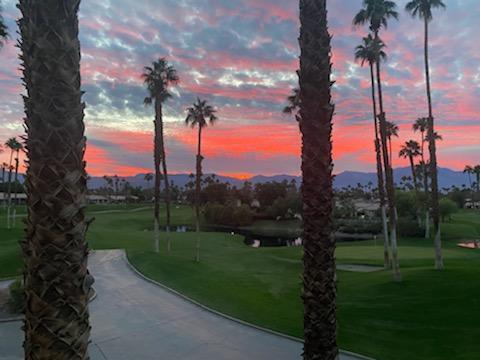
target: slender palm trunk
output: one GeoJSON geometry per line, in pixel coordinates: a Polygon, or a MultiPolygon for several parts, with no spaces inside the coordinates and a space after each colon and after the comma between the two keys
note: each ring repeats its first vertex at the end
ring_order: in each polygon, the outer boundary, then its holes
{"type": "Polygon", "coordinates": [[[430,220],[429,197],[428,180],[428,176],[425,159],[424,152],[424,148],[425,138],[423,130],[421,134],[422,150],[421,149],[422,153],[421,155],[422,161],[423,183],[425,196],[425,239],[431,238],[430,237],[430,220]]]}
{"type": "Polygon", "coordinates": [[[412,174],[412,178],[414,185],[415,191],[418,192],[417,176],[416,175],[415,168],[414,159],[412,155],[409,155],[409,161],[411,169],[412,174]]]}
{"type": "Polygon", "coordinates": [[[25,126],[27,134],[26,147],[28,158],[28,165],[26,182],[28,214],[26,222],[26,232],[22,247],[25,264],[24,278],[25,284],[24,359],[29,360],[64,359],[88,360],[87,351],[90,331],[88,305],[88,297],[93,279],[87,272],[87,256],[89,251],[86,236],[88,223],[85,219],[87,180],[84,157],[86,143],[85,132],[80,73],[80,45],[78,39],[78,15],[79,0],[19,0],[19,8],[23,16],[19,21],[23,67],[23,80],[26,87],[25,106],[26,117],[25,126]]]}
{"type": "Polygon", "coordinates": [[[386,270],[390,267],[390,259],[388,227],[386,211],[386,203],[384,179],[382,164],[381,148],[379,134],[378,125],[377,110],[375,89],[374,68],[373,63],[370,63],[371,85],[373,110],[375,133],[375,140],[374,142],[375,146],[376,158],[378,187],[379,193],[381,212],[383,236],[384,240],[384,266],[386,270]]]}
{"type": "Polygon", "coordinates": [[[424,22],[425,30],[425,65],[426,83],[429,115],[428,122],[430,161],[431,186],[432,192],[431,197],[432,209],[433,227],[435,239],[434,238],[435,256],[435,267],[438,271],[444,268],[441,240],[441,234],[439,212],[438,177],[437,168],[436,143],[434,125],[434,120],[432,106],[430,81],[428,47],[428,21],[426,18],[424,22]]]}
{"type": "Polygon", "coordinates": [[[12,180],[12,169],[13,153],[13,149],[11,149],[9,165],[8,180],[7,199],[6,198],[7,208],[7,229],[11,229],[11,200],[12,180]]]}
{"type": "Polygon", "coordinates": [[[15,168],[14,187],[14,195],[13,208],[12,213],[13,211],[12,218],[12,224],[14,228],[16,224],[16,214],[18,198],[18,176],[19,160],[18,155],[19,157],[19,151],[17,151],[17,156],[15,159],[15,168]]]}
{"type": "MultiPolygon", "coordinates": [[[[394,280],[397,281],[401,281],[401,276],[398,258],[397,235],[397,214],[395,202],[395,192],[393,175],[393,171],[390,165],[387,143],[386,118],[383,105],[383,96],[381,82],[381,77],[380,62],[376,61],[377,79],[377,84],[378,88],[380,113],[379,117],[380,123],[380,132],[382,143],[383,158],[386,177],[386,186],[389,209],[390,238],[392,257],[392,264],[394,280]]],[[[378,33],[375,33],[375,38],[378,38],[378,33]]]]}
{"type": "Polygon", "coordinates": [[[302,188],[303,210],[304,273],[303,278],[304,324],[304,348],[303,359],[308,360],[320,359],[325,360],[338,360],[336,309],[335,260],[335,240],[332,233],[332,167],[332,147],[331,138],[334,107],[331,103],[331,69],[330,54],[331,48],[327,22],[326,0],[300,0],[300,19],[301,25],[299,42],[301,51],[299,78],[301,102],[300,109],[300,128],[302,135],[302,167],[303,181],[302,188]]]}
{"type": "Polygon", "coordinates": [[[202,127],[199,123],[198,136],[198,145],[196,161],[196,173],[195,196],[195,204],[196,226],[196,252],[195,259],[198,263],[200,260],[200,233],[199,235],[200,229],[200,198],[201,188],[202,166],[202,162],[203,158],[201,154],[201,149],[202,127]]]}
{"type": "Polygon", "coordinates": [[[161,121],[159,117],[160,113],[159,112],[160,102],[157,98],[155,101],[155,107],[154,136],[154,156],[155,178],[154,201],[154,230],[155,252],[159,254],[160,230],[160,220],[159,216],[160,208],[160,199],[161,177],[161,132],[160,125],[161,121]]]}
{"type": "Polygon", "coordinates": [[[161,147],[161,157],[162,161],[164,182],[165,190],[166,212],[167,251],[169,253],[171,249],[170,226],[171,222],[170,191],[170,186],[168,176],[166,156],[165,145],[164,133],[163,118],[162,110],[162,106],[160,103],[159,108],[160,129],[161,147]]]}

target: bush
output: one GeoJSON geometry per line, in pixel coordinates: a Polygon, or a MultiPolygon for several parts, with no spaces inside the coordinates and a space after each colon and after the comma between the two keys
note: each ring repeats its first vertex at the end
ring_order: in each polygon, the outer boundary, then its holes
{"type": "Polygon", "coordinates": [[[398,220],[397,229],[398,235],[402,237],[423,237],[425,234],[425,229],[421,226],[419,226],[418,222],[410,219],[411,218],[399,218],[398,220]]]}
{"type": "Polygon", "coordinates": [[[439,203],[439,207],[440,215],[442,219],[442,222],[445,222],[446,219],[451,220],[451,215],[457,212],[458,208],[457,203],[447,198],[442,198],[439,203]]]}
{"type": "Polygon", "coordinates": [[[252,212],[248,205],[242,205],[238,207],[233,205],[223,205],[215,203],[208,203],[205,208],[205,217],[208,223],[213,224],[219,225],[234,226],[243,226],[250,225],[253,220],[252,212]]]}
{"type": "Polygon", "coordinates": [[[295,217],[295,214],[301,213],[301,209],[302,205],[300,195],[297,193],[290,193],[285,197],[277,198],[272,205],[267,208],[266,213],[270,218],[275,219],[291,219],[295,217]]]}
{"type": "Polygon", "coordinates": [[[8,303],[9,306],[11,311],[15,313],[19,313],[23,311],[25,299],[24,294],[24,288],[23,283],[19,280],[17,280],[9,286],[9,290],[10,296],[8,303]]]}
{"type": "Polygon", "coordinates": [[[335,228],[339,232],[350,234],[378,234],[382,232],[382,225],[380,221],[375,221],[355,219],[342,219],[334,221],[335,228]]]}

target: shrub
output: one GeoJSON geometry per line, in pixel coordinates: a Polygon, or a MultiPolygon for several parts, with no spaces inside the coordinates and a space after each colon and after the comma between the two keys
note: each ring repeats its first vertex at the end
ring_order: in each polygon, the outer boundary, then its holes
{"type": "Polygon", "coordinates": [[[348,234],[378,234],[382,232],[382,225],[380,221],[371,220],[353,219],[339,219],[334,221],[334,224],[337,231],[348,234]]]}
{"type": "Polygon", "coordinates": [[[252,212],[248,205],[242,205],[238,207],[233,205],[223,205],[215,203],[208,203],[205,208],[205,217],[208,223],[213,224],[219,225],[234,226],[243,226],[250,225],[253,220],[252,212]]]}
{"type": "Polygon", "coordinates": [[[419,222],[413,220],[409,218],[403,218],[403,217],[398,219],[397,227],[398,235],[402,237],[423,237],[425,233],[425,229],[421,226],[417,223],[419,222]]]}
{"type": "Polygon", "coordinates": [[[8,303],[9,306],[11,311],[15,313],[19,313],[23,311],[25,299],[24,301],[24,288],[23,283],[19,280],[14,281],[9,287],[9,291],[10,295],[8,303]]]}
{"type": "Polygon", "coordinates": [[[458,208],[457,204],[453,201],[447,198],[442,198],[439,203],[439,207],[440,215],[442,219],[442,222],[445,222],[446,219],[451,220],[451,215],[457,212],[458,208]]]}

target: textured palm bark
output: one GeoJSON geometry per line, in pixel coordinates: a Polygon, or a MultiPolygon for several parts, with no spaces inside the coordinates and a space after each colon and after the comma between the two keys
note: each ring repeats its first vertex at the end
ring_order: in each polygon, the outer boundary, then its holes
{"type": "Polygon", "coordinates": [[[23,67],[23,80],[28,94],[24,97],[26,114],[25,125],[27,134],[26,145],[28,164],[26,181],[28,213],[26,223],[26,237],[22,244],[25,266],[24,276],[26,297],[25,318],[25,339],[24,343],[25,359],[39,360],[56,359],[88,359],[87,350],[90,331],[88,307],[88,294],[93,281],[87,270],[87,259],[88,249],[86,239],[87,224],[84,213],[86,202],[86,175],[84,157],[86,142],[84,135],[84,107],[80,85],[80,45],[78,39],[78,23],[77,16],[80,0],[20,0],[19,7],[23,16],[19,21],[23,67]]]}
{"type": "Polygon", "coordinates": [[[161,103],[159,99],[155,99],[155,110],[154,133],[154,156],[155,178],[154,201],[154,240],[155,252],[159,254],[160,230],[160,221],[159,217],[160,207],[160,199],[161,177],[161,161],[162,157],[161,152],[161,119],[159,118],[161,103]]]}
{"type": "MultiPolygon", "coordinates": [[[[380,62],[376,61],[376,66],[377,84],[378,88],[380,112],[379,119],[381,142],[384,165],[385,173],[387,197],[389,209],[390,241],[392,258],[391,263],[393,271],[393,276],[395,281],[401,281],[401,276],[398,258],[397,233],[397,214],[395,202],[395,191],[393,174],[393,170],[389,161],[388,143],[386,121],[386,116],[384,111],[382,90],[380,62]]],[[[376,33],[374,38],[378,38],[378,33],[376,33]]]]}
{"type": "Polygon", "coordinates": [[[201,186],[202,168],[202,164],[203,158],[201,154],[201,147],[202,127],[199,123],[198,136],[198,146],[196,160],[196,175],[195,204],[196,226],[196,252],[195,259],[198,263],[200,260],[200,237],[199,233],[200,229],[200,200],[201,186]]]}
{"type": "Polygon", "coordinates": [[[333,360],[338,358],[336,311],[335,257],[335,242],[332,232],[332,145],[331,138],[334,107],[331,101],[331,55],[330,36],[328,32],[326,0],[300,0],[300,19],[301,25],[299,42],[301,52],[299,78],[301,103],[299,124],[302,135],[302,170],[303,178],[302,189],[303,209],[304,273],[303,277],[304,335],[305,340],[303,358],[310,360],[318,359],[333,360]]]}
{"type": "Polygon", "coordinates": [[[168,178],[168,172],[167,167],[165,146],[164,133],[163,119],[162,106],[160,102],[159,109],[159,113],[158,117],[160,120],[159,125],[160,129],[160,142],[161,140],[160,148],[161,154],[163,175],[164,179],[165,191],[166,213],[166,221],[167,243],[167,251],[170,252],[171,248],[170,228],[171,220],[171,210],[170,186],[168,178]]]}
{"type": "Polygon", "coordinates": [[[381,209],[382,227],[384,242],[384,268],[386,269],[390,268],[390,253],[388,227],[386,211],[386,202],[384,178],[382,166],[382,160],[381,149],[378,126],[377,110],[375,89],[374,70],[373,63],[370,63],[371,84],[372,102],[373,106],[374,126],[375,139],[374,143],[376,155],[377,176],[377,180],[381,209]]]}
{"type": "Polygon", "coordinates": [[[428,19],[424,19],[425,38],[424,47],[425,73],[426,75],[426,85],[428,104],[428,109],[429,113],[428,122],[429,147],[430,157],[431,198],[431,205],[434,236],[435,260],[435,267],[438,271],[444,268],[441,240],[440,218],[439,207],[438,182],[436,148],[436,143],[434,125],[434,121],[431,96],[430,75],[429,69],[428,48],[428,19]]]}

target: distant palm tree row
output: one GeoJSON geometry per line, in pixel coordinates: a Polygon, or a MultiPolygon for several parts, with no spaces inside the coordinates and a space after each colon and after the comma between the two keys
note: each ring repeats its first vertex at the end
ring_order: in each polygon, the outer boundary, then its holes
{"type": "MultiPolygon", "coordinates": [[[[180,80],[176,70],[165,58],[161,58],[153,62],[151,66],[146,66],[142,75],[145,84],[149,94],[144,101],[144,105],[153,105],[155,110],[154,131],[154,161],[155,175],[154,198],[154,227],[155,251],[159,253],[159,238],[160,234],[159,219],[161,180],[163,177],[166,197],[166,216],[167,248],[170,252],[171,244],[169,232],[170,230],[170,184],[168,178],[164,132],[163,111],[163,105],[171,96],[168,90],[171,85],[176,85],[180,80]]],[[[195,259],[200,261],[200,237],[197,235],[200,230],[200,199],[203,156],[201,152],[202,133],[203,129],[209,125],[214,125],[217,119],[215,114],[216,110],[204,100],[197,99],[194,104],[187,109],[187,116],[185,120],[186,125],[193,128],[198,127],[198,136],[196,162],[196,172],[195,205],[197,240],[195,259]]]]}
{"type": "MultiPolygon", "coordinates": [[[[14,226],[16,219],[16,210],[18,190],[18,180],[19,158],[20,151],[23,151],[23,145],[14,137],[8,139],[5,144],[5,147],[10,150],[9,163],[2,163],[2,181],[3,193],[7,195],[3,203],[7,213],[7,227],[9,230],[13,224],[14,226]],[[5,181],[6,172],[8,172],[8,179],[5,181]],[[12,202],[12,191],[14,198],[12,202]],[[13,175],[15,179],[11,179],[13,175]],[[14,188],[12,189],[12,184],[14,188]]],[[[0,146],[0,152],[4,151],[0,146]]]]}

